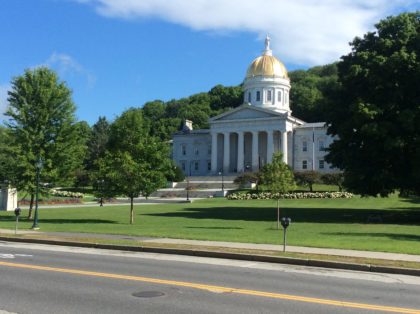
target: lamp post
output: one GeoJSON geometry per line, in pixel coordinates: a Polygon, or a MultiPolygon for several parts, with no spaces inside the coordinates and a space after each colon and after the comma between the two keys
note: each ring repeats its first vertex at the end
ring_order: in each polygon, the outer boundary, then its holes
{"type": "Polygon", "coordinates": [[[43,163],[41,158],[39,158],[35,165],[36,169],[36,189],[35,208],[34,221],[32,227],[32,229],[37,230],[39,229],[38,220],[38,202],[40,177],[40,173],[43,166],[43,163]]]}
{"type": "Polygon", "coordinates": [[[100,193],[101,197],[100,195],[100,202],[99,200],[100,206],[101,208],[103,205],[103,188],[104,180],[102,179],[103,180],[99,180],[97,181],[99,186],[100,193]]]}
{"type": "Polygon", "coordinates": [[[222,183],[221,187],[222,191],[222,195],[224,196],[224,176],[223,171],[222,169],[219,173],[220,176],[221,174],[222,183]]]}
{"type": "Polygon", "coordinates": [[[189,161],[189,172],[187,178],[187,199],[186,199],[188,203],[190,201],[189,196],[190,185],[189,184],[189,176],[191,176],[191,161],[189,161]]]}

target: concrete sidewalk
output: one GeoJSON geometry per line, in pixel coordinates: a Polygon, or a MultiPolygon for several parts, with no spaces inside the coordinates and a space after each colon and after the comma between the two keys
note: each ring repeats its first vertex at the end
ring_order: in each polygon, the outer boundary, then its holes
{"type": "MultiPolygon", "coordinates": [[[[125,235],[100,234],[90,233],[51,232],[50,232],[23,230],[17,232],[21,235],[28,234],[64,238],[82,238],[116,240],[131,240],[145,243],[168,244],[187,245],[191,246],[204,247],[232,248],[241,249],[267,251],[283,251],[283,245],[261,244],[230,242],[190,240],[163,238],[140,237],[125,235]]],[[[367,258],[399,261],[416,262],[420,263],[420,255],[416,255],[393,253],[366,251],[336,249],[307,247],[287,246],[287,252],[303,253],[338,256],[367,258]]],[[[0,229],[0,234],[14,234],[14,230],[4,229],[0,229]]]]}

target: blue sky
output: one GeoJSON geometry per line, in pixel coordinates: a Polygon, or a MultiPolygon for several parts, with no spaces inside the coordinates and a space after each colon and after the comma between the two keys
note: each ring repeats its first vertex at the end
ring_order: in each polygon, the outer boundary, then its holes
{"type": "Polygon", "coordinates": [[[73,98],[77,108],[77,117],[92,124],[102,115],[112,120],[130,106],[141,107],[145,102],[157,99],[165,101],[207,91],[217,84],[237,85],[243,80],[247,66],[263,50],[263,39],[267,33],[272,37],[272,47],[275,55],[284,62],[289,70],[323,64],[337,60],[350,50],[347,42],[373,28],[373,24],[383,17],[401,12],[420,9],[420,0],[373,0],[369,1],[355,0],[298,0],[292,1],[270,0],[156,0],[1,0],[0,5],[0,36],[2,44],[0,51],[0,118],[7,105],[7,93],[12,78],[23,73],[24,69],[45,65],[54,69],[73,91],[73,98]]]}

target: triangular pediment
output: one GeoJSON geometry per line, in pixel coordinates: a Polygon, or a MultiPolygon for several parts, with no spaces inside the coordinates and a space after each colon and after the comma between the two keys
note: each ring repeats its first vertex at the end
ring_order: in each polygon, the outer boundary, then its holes
{"type": "Polygon", "coordinates": [[[255,119],[270,118],[282,116],[284,114],[266,109],[256,107],[248,105],[243,105],[232,110],[219,115],[214,117],[210,119],[210,122],[222,121],[231,120],[240,120],[255,119]]]}

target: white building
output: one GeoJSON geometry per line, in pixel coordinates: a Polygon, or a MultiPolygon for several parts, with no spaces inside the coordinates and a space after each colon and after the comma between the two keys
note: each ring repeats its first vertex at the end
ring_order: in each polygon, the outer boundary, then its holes
{"type": "Polygon", "coordinates": [[[314,123],[307,123],[297,118],[293,117],[289,106],[290,82],[285,65],[272,55],[269,36],[265,41],[265,49],[260,57],[256,58],[248,68],[243,85],[244,95],[244,104],[232,110],[209,119],[210,129],[193,130],[191,121],[186,121],[182,131],[173,134],[173,159],[186,175],[215,175],[222,171],[226,174],[233,174],[248,171],[256,171],[265,164],[271,162],[273,153],[280,151],[283,155],[283,160],[293,169],[298,171],[311,170],[326,172],[332,171],[329,165],[324,161],[325,149],[334,140],[326,134],[327,129],[324,122],[314,123]]]}

